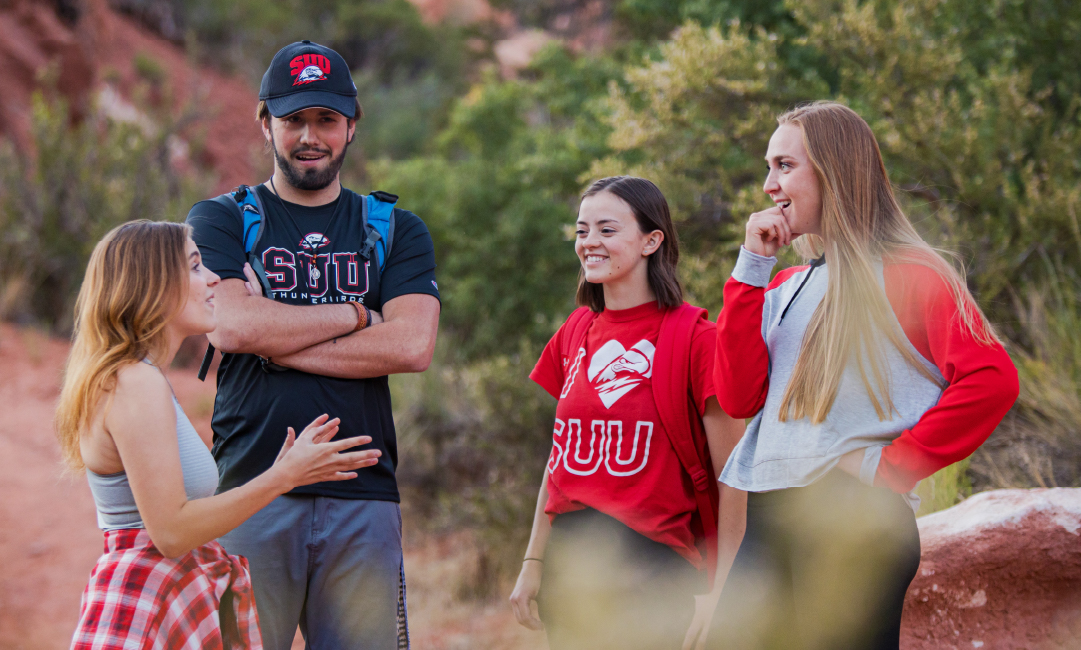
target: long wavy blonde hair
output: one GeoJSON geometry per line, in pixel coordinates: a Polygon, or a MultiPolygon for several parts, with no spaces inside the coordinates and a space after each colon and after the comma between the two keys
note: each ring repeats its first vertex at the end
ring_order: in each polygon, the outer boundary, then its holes
{"type": "Polygon", "coordinates": [[[904,341],[904,332],[898,327],[889,302],[876,273],[875,260],[922,264],[937,273],[949,288],[964,327],[977,341],[989,345],[999,340],[967,288],[962,272],[941,256],[957,257],[950,253],[934,249],[922,239],[906,217],[896,199],[883,162],[877,140],[867,123],[855,111],[835,102],[817,102],[794,109],[778,117],[779,125],[797,125],[821,188],[821,236],[805,235],[796,241],[796,250],[808,258],[825,254],[829,270],[827,292],[810,320],[793,374],[785,390],[780,409],[780,421],[809,417],[814,424],[823,422],[833,406],[845,368],[853,357],[879,420],[891,419],[894,412],[885,343],[892,344],[906,361],[931,381],[938,381],[904,341]]]}
{"type": "Polygon", "coordinates": [[[65,464],[72,472],[85,469],[80,449],[80,437],[88,428],[101,402],[115,388],[118,369],[126,364],[166,356],[169,342],[164,328],[181,309],[189,286],[185,248],[192,229],[185,224],[139,220],[126,223],[110,231],[97,245],[92,253],[76,303],[73,343],[65,369],[62,389],[55,417],[55,426],[65,464]]]}

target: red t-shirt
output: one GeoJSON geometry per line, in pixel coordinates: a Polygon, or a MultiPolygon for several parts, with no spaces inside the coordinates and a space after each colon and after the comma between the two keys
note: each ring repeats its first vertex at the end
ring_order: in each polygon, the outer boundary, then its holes
{"type": "MultiPolygon", "coordinates": [[[[664,313],[654,301],[627,310],[605,310],[590,324],[582,350],[571,350],[570,332],[563,325],[547,345],[530,377],[558,400],[552,450],[548,463],[548,501],[544,511],[551,516],[590,507],[610,516],[651,539],[668,545],[700,569],[705,566],[692,529],[692,516],[698,511],[692,481],[682,466],[659,417],[652,390],[654,353],[664,313]]],[[[713,362],[716,339],[712,325],[703,320],[693,337],[690,384],[699,416],[704,413],[706,400],[713,395],[713,362]]]]}

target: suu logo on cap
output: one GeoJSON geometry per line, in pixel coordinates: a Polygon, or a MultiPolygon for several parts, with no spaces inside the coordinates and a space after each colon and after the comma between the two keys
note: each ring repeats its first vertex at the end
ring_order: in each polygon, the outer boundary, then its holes
{"type": "Polygon", "coordinates": [[[294,77],[293,86],[303,85],[317,81],[326,80],[330,72],[330,61],[326,56],[308,53],[296,56],[290,62],[290,74],[294,77]]]}
{"type": "Polygon", "coordinates": [[[357,117],[356,87],[352,81],[348,65],[340,55],[330,48],[308,41],[301,41],[285,46],[275,55],[260,84],[259,99],[264,101],[271,116],[279,118],[310,108],[327,108],[353,120],[357,117]]]}

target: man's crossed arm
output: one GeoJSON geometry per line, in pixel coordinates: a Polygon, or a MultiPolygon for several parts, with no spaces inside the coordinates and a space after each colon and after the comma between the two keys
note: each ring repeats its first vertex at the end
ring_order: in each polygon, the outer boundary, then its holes
{"type": "Polygon", "coordinates": [[[437,297],[423,294],[406,294],[384,303],[381,323],[353,333],[357,320],[356,308],[347,304],[303,306],[287,305],[255,295],[241,279],[222,280],[215,290],[216,329],[207,336],[216,348],[229,353],[249,353],[270,358],[275,364],[314,374],[344,378],[364,378],[426,370],[434,352],[440,306],[437,297]]]}

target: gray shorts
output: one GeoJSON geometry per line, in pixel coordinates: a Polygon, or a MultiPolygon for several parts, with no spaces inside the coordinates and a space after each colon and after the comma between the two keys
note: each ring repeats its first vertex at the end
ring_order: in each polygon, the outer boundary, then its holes
{"type": "Polygon", "coordinates": [[[309,650],[397,650],[409,647],[401,540],[401,515],[398,503],[299,495],[281,496],[219,540],[230,554],[241,555],[249,560],[263,642],[265,650],[289,650],[299,624],[309,650]]]}

